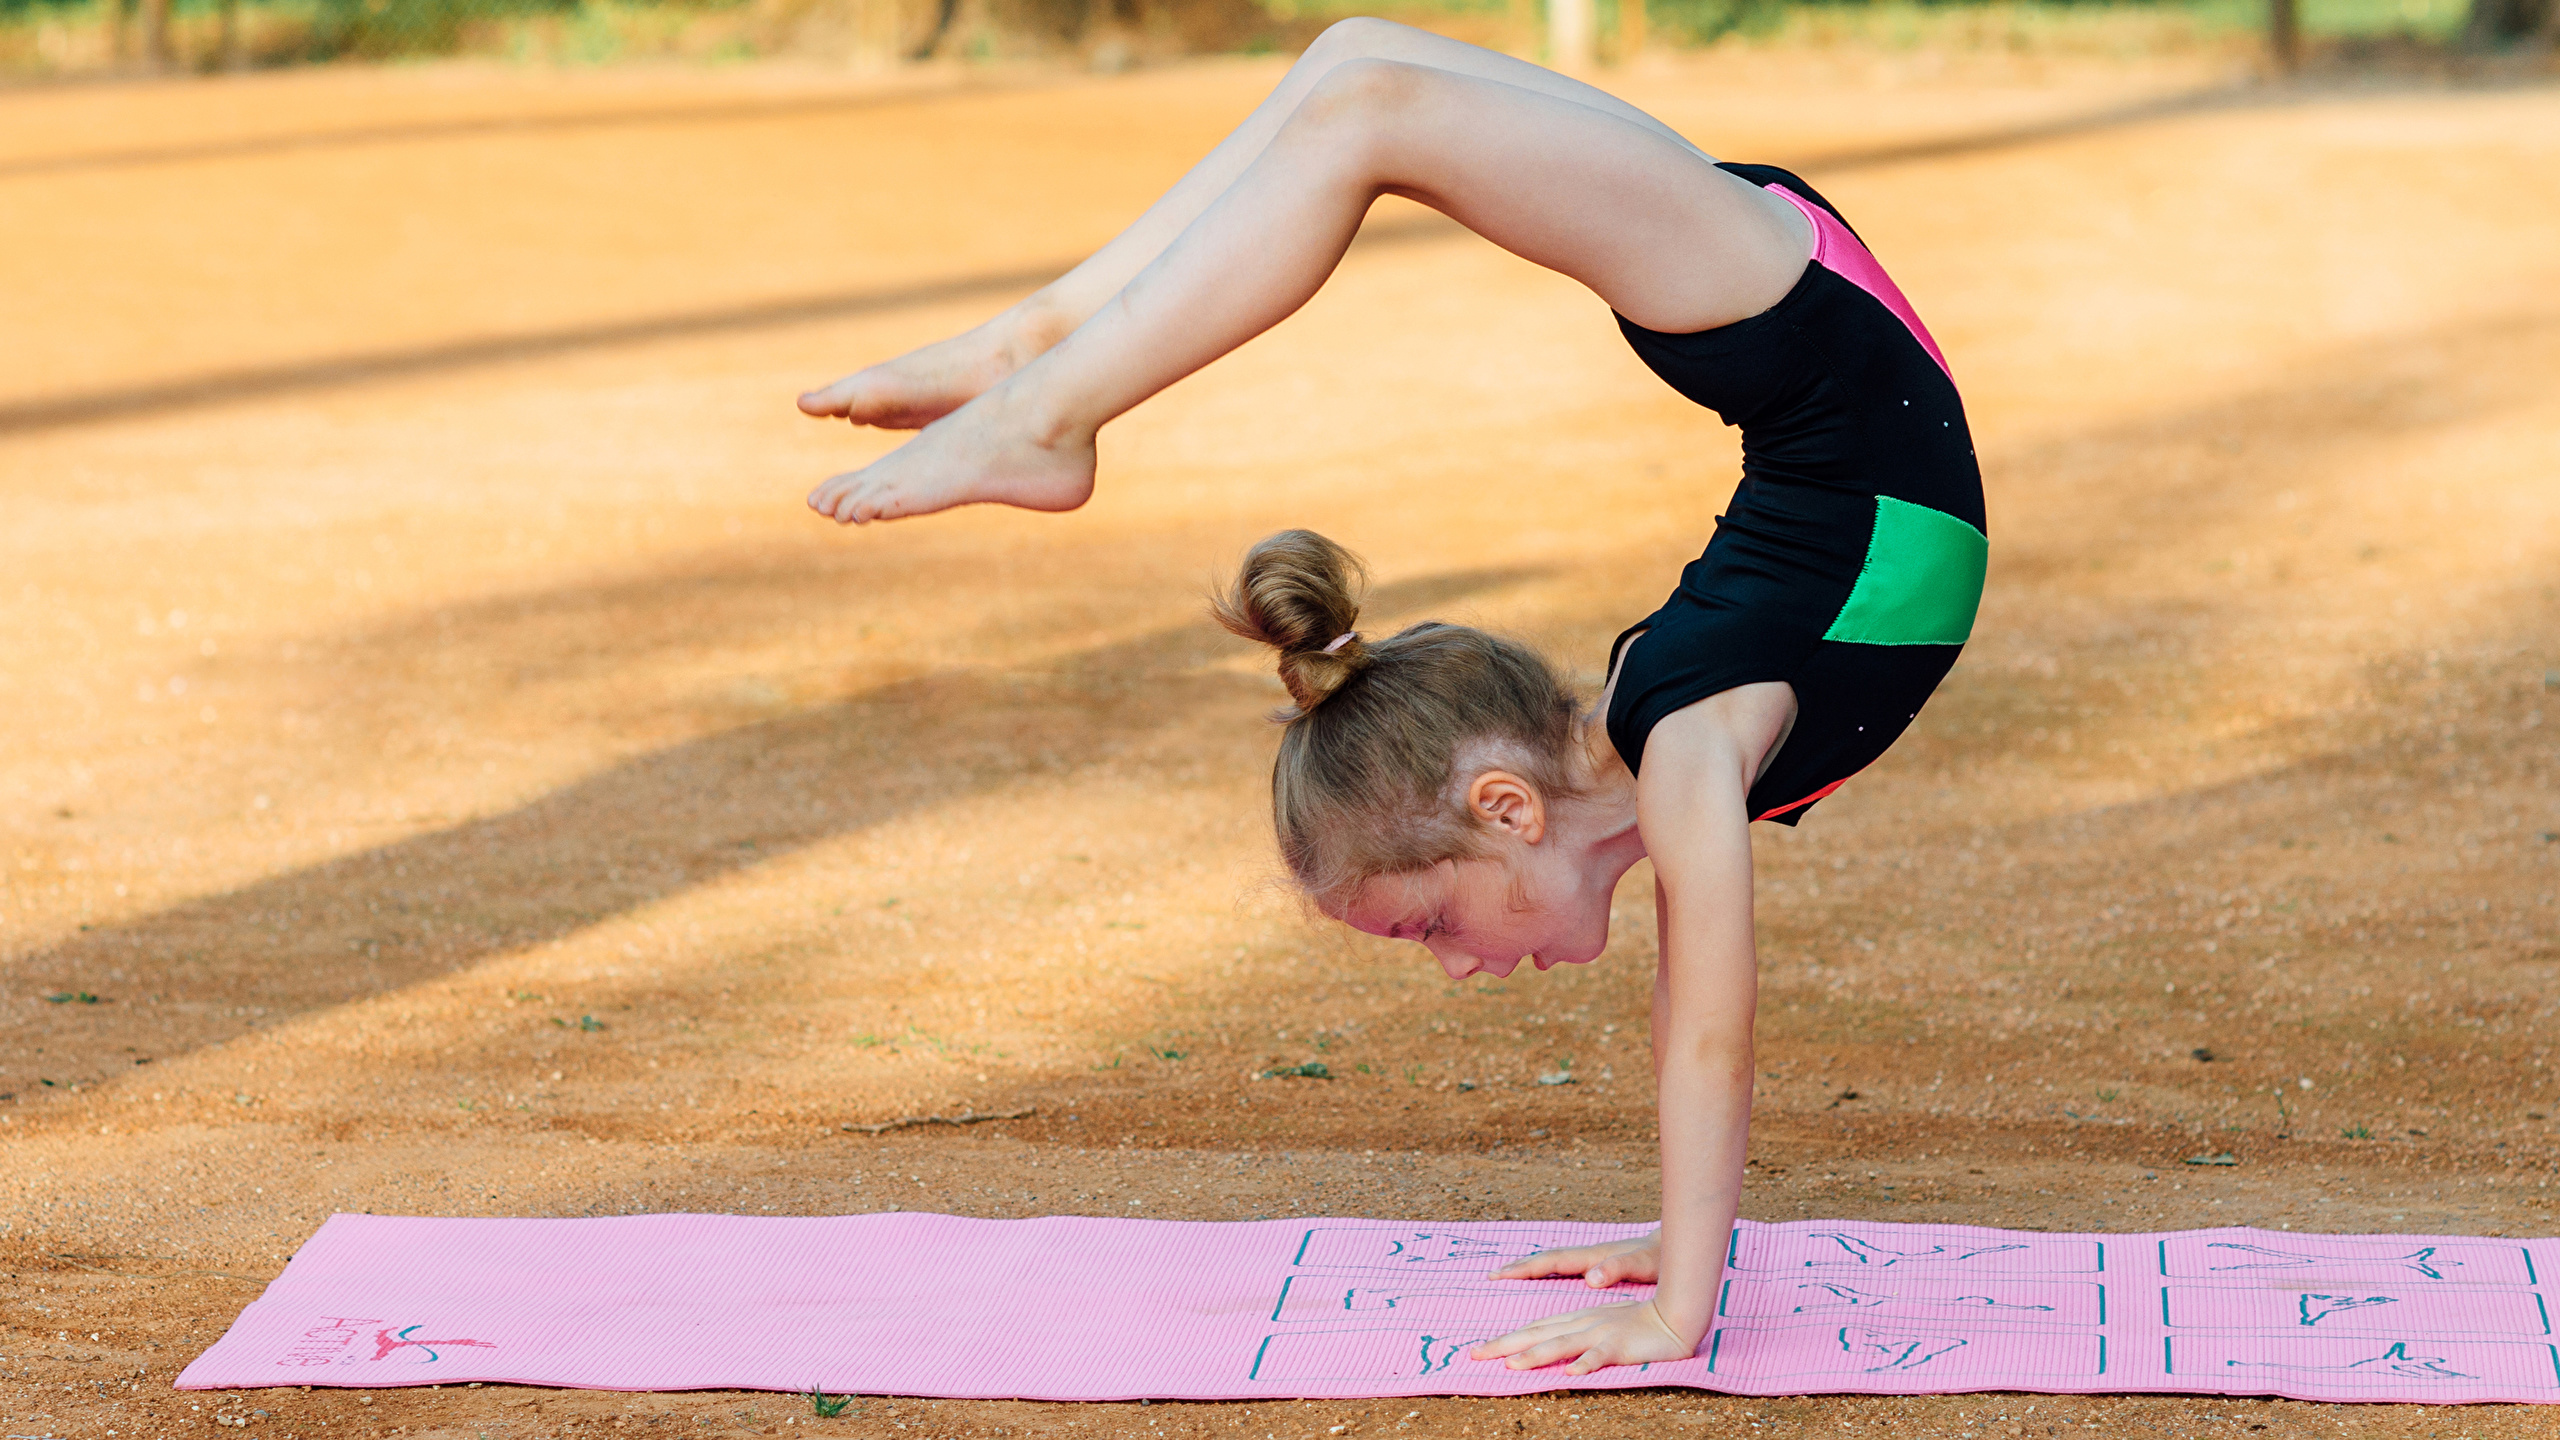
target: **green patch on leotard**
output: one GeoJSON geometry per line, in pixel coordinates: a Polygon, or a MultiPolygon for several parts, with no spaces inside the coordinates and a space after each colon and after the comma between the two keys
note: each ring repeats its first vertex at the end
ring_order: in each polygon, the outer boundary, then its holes
{"type": "Polygon", "coordinates": [[[1969,637],[1981,597],[1987,566],[1988,543],[1985,534],[1958,518],[1930,508],[1879,495],[1873,533],[1859,579],[1824,638],[1831,641],[1881,645],[1963,644],[1969,637]]]}

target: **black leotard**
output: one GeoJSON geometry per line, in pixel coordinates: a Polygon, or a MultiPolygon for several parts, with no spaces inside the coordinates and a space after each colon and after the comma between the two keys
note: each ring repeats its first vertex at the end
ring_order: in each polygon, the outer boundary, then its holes
{"type": "Polygon", "coordinates": [[[1664,381],[1742,430],[1743,477],[1708,546],[1661,608],[1620,637],[1611,659],[1618,676],[1606,719],[1612,742],[1631,769],[1639,769],[1647,736],[1663,717],[1721,691],[1764,680],[1790,683],[1799,704],[1793,728],[1748,795],[1749,816],[1789,824],[1884,752],[1916,716],[1969,638],[1988,553],[1980,476],[1959,397],[1927,331],[1836,210],[1800,178],[1772,166],[1722,164],[1719,168],[1787,196],[1815,226],[1815,253],[1791,291],[1767,312],[1701,333],[1665,334],[1619,320],[1630,345],[1664,381]]]}

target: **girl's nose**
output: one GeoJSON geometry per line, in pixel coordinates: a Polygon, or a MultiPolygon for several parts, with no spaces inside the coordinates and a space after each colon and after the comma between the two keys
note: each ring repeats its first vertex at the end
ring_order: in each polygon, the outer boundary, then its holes
{"type": "Polygon", "coordinates": [[[1456,951],[1443,951],[1435,947],[1427,947],[1451,980],[1461,980],[1481,969],[1481,964],[1475,957],[1456,951]]]}

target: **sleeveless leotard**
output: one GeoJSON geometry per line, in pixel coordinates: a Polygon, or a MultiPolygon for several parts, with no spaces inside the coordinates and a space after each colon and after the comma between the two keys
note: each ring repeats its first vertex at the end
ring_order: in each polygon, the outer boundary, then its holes
{"type": "Polygon", "coordinates": [[[1619,637],[1611,658],[1617,679],[1605,723],[1615,748],[1637,770],[1654,724],[1700,699],[1749,683],[1783,680],[1795,689],[1799,713],[1781,748],[1749,791],[1749,816],[1788,824],[1880,756],[1915,718],[1970,636],[1987,562],[1983,493],[1961,402],[1939,349],[1898,289],[1835,209],[1799,177],[1775,167],[1721,163],[1720,168],[1781,195],[1805,214],[1817,237],[1803,276],[1774,308],[1736,323],[1692,334],[1669,334],[1618,321],[1637,354],[1669,385],[1742,430],[1743,476],[1708,545],[1661,608],[1619,637]]]}

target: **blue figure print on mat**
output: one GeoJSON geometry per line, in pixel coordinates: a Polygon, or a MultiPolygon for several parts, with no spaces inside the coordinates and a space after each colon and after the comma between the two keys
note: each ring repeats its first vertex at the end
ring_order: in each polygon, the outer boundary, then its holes
{"type": "Polygon", "coordinates": [[[1868,1373],[1914,1370],[1941,1356],[1970,1344],[1967,1339],[1953,1336],[1898,1334],[1845,1326],[1838,1334],[1842,1351],[1858,1360],[1871,1362],[1859,1367],[1868,1373]]]}
{"type": "Polygon", "coordinates": [[[1409,1329],[1302,1331],[1268,1335],[1256,1350],[1246,1378],[1261,1383],[1294,1384],[1316,1381],[1338,1381],[1368,1384],[1425,1380],[1455,1385],[1459,1391],[1515,1388],[1536,1383],[1495,1363],[1466,1362],[1466,1351],[1499,1331],[1473,1328],[1456,1332],[1425,1333],[1409,1329]]]}
{"type": "Polygon", "coordinates": [[[2388,1338],[2476,1336],[2547,1337],[2555,1331],[2542,1296],[2531,1290],[2465,1285],[2335,1283],[2326,1277],[2311,1283],[2285,1276],[2246,1277],[2256,1283],[2235,1286],[2231,1275],[2212,1285],[2171,1285],[2161,1288],[2161,1320],[2168,1329],[2191,1333],[2200,1344],[2206,1331],[2256,1331],[2266,1338],[2288,1333],[2298,1340],[2358,1331],[2388,1338]]]}
{"type": "Polygon", "coordinates": [[[2328,1374],[2348,1374],[2421,1379],[2470,1379],[2479,1377],[2450,1368],[2445,1357],[2408,1354],[2409,1342],[2395,1342],[2380,1354],[2338,1365],[2305,1365],[2271,1361],[2226,1360],[2225,1365],[2328,1374]]]}
{"type": "Polygon", "coordinates": [[[1349,1287],[1345,1292],[1341,1308],[1348,1312],[1380,1311],[1396,1309],[1406,1301],[1442,1296],[1457,1295],[1470,1296],[1481,1293],[1479,1287],[1463,1287],[1444,1290],[1425,1290],[1349,1287]]]}
{"type": "Polygon", "coordinates": [[[2445,1239],[2434,1237],[2299,1237],[2225,1232],[2164,1235],[2156,1241],[2160,1272],[2165,1277],[2283,1276],[2289,1286],[2338,1292],[2357,1287],[2388,1288],[2417,1281],[2466,1286],[2500,1285],[2531,1287],[2540,1283],[2531,1246],[2480,1239],[2445,1239]]]}
{"type": "Polygon", "coordinates": [[[1469,1282],[1456,1275],[1417,1276],[1399,1285],[1394,1278],[1367,1274],[1300,1274],[1285,1277],[1269,1319],[1285,1324],[1338,1323],[1347,1317],[1386,1318],[1418,1324],[1500,1323],[1506,1330],[1548,1315],[1614,1301],[1638,1300],[1650,1293],[1650,1286],[1625,1286],[1597,1293],[1578,1278],[1537,1281],[1469,1282]]]}
{"type": "Polygon", "coordinates": [[[1852,1312],[1877,1324],[1927,1326],[1956,1320],[2045,1329],[2056,1326],[2096,1326],[2106,1324],[2106,1287],[2100,1283],[2060,1277],[2017,1278],[1965,1273],[1962,1265],[1938,1268],[1905,1266],[1871,1268],[1851,1275],[1806,1276],[1801,1268],[1761,1278],[1746,1273],[1727,1280],[1717,1314],[1731,1320],[1832,1315],[1852,1312]]]}
{"type": "Polygon", "coordinates": [[[1497,1227],[1463,1230],[1408,1230],[1319,1227],[1306,1232],[1291,1263],[1303,1269],[1378,1270],[1446,1269],[1468,1272],[1470,1279],[1542,1250],[1589,1242],[1566,1231],[1497,1227]]]}
{"type": "MultiPolygon", "coordinates": [[[[1927,1389],[1989,1381],[1989,1388],[2038,1388],[2033,1382],[2093,1379],[2108,1374],[2106,1335],[2074,1328],[1982,1329],[1950,1317],[1931,1317],[1898,1324],[1883,1322],[1843,1325],[1719,1325],[1711,1332],[1706,1355],[1709,1373],[1746,1386],[1766,1386],[1781,1379],[1815,1382],[1789,1385],[1792,1394],[1847,1381],[1854,1390],[1884,1385],[1901,1394],[1905,1376],[1927,1389]]],[[[1860,1311],[1858,1318],[1866,1321],[1874,1312],[1860,1311]]]]}
{"type": "Polygon", "coordinates": [[[1421,1369],[1416,1373],[1426,1376],[1445,1369],[1466,1350],[1479,1342],[1472,1340],[1454,1340],[1427,1335],[1419,1336],[1421,1369]]]}
{"type": "Polygon", "coordinates": [[[1807,1269],[1852,1270],[1869,1275],[1969,1271],[2015,1277],[2102,1273],[2106,1267],[2106,1247],[2102,1237],[2023,1236],[2013,1233],[1968,1233],[1960,1229],[1889,1226],[1795,1230],[1764,1226],[1737,1230],[1728,1252],[1728,1269],[1741,1272],[1802,1272],[1807,1269]]]}
{"type": "Polygon", "coordinates": [[[2305,1294],[2299,1297],[2298,1306],[2301,1326],[2313,1326],[2330,1316],[2361,1308],[2399,1303],[2397,1297],[2384,1295],[2364,1296],[2320,1294],[2305,1294]]]}
{"type": "MultiPolygon", "coordinates": [[[[2334,1263],[2333,1257],[2236,1242],[2209,1242],[2207,1249],[2235,1252],[2259,1258],[2242,1260],[2225,1256],[2227,1263],[2212,1264],[2209,1268],[2216,1271],[2295,1269],[2334,1263]]],[[[2430,1279],[2444,1279],[2449,1271],[2460,1268],[2464,1261],[2437,1258],[2439,1247],[2427,1246],[2400,1256],[2387,1257],[2387,1262],[2400,1264],[2430,1279]]]]}
{"type": "Polygon", "coordinates": [[[1809,1282],[1795,1287],[1801,1291],[1824,1292],[1829,1299],[1810,1299],[1794,1307],[1794,1313],[1842,1307],[1870,1307],[1886,1305],[1899,1300],[1909,1303],[1948,1306],[1982,1307],[1995,1310],[2025,1312],[2054,1312],[2058,1307],[2048,1304],[2016,1304],[1999,1301],[1989,1296],[1915,1297],[1867,1292],[1842,1283],[1826,1282],[1809,1282]]]}
{"type": "Polygon", "coordinates": [[[1924,1250],[1900,1251],[1879,1246],[1860,1236],[1841,1232],[1812,1232],[1809,1238],[1832,1242],[1844,1253],[1837,1259],[1806,1259],[1805,1266],[1838,1265],[1857,1265],[1884,1268],[1907,1262],[1965,1262],[1989,1255],[2026,1250],[2025,1244],[1933,1245],[1924,1250]]]}

